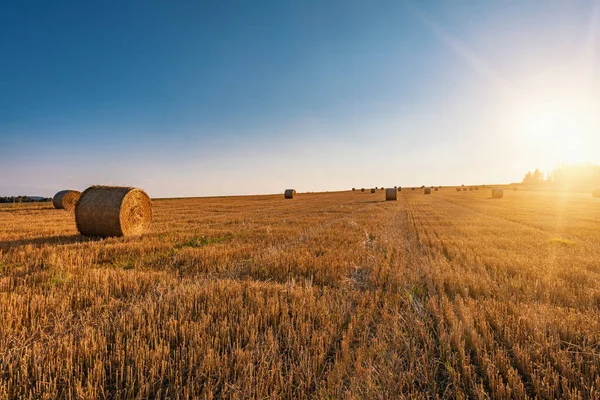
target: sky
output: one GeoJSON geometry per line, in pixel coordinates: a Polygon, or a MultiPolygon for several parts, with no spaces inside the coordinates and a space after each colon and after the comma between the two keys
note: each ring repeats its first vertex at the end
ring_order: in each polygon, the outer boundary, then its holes
{"type": "Polygon", "coordinates": [[[93,184],[136,186],[146,190],[151,197],[175,197],[278,193],[289,187],[302,191],[346,190],[352,187],[488,184],[520,181],[529,169],[550,170],[559,163],[600,162],[600,44],[600,1],[311,1],[39,1],[5,1],[0,4],[0,195],[52,195],[61,189],[83,189],[93,184]]]}

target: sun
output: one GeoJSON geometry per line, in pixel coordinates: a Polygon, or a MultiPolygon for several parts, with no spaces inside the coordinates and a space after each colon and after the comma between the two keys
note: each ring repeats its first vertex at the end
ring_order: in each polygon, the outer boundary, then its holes
{"type": "Polygon", "coordinates": [[[533,90],[520,98],[518,102],[516,124],[517,137],[521,144],[530,150],[531,156],[550,167],[560,163],[576,164],[597,161],[593,149],[598,147],[600,132],[600,109],[597,108],[599,104],[585,89],[577,90],[573,87],[566,89],[545,87],[540,90],[533,90]]]}

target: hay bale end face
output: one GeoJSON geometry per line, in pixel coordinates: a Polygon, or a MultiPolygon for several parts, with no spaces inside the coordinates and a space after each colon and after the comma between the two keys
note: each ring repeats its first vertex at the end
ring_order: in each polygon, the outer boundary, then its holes
{"type": "Polygon", "coordinates": [[[501,188],[493,188],[492,191],[492,198],[503,198],[503,189],[501,188]]]}
{"type": "Polygon", "coordinates": [[[363,188],[361,188],[361,192],[365,192],[365,189],[363,188]]]}
{"type": "Polygon", "coordinates": [[[374,189],[371,189],[371,193],[376,193],[376,189],[372,188],[374,189]]]}
{"type": "Polygon", "coordinates": [[[595,189],[592,194],[594,198],[600,198],[600,189],[595,189]]]}
{"type": "Polygon", "coordinates": [[[149,231],[152,219],[152,204],[148,195],[141,189],[129,187],[91,186],[82,193],[75,207],[75,218],[78,231],[85,236],[109,237],[118,236],[131,236],[140,235],[149,231]]]}
{"type": "Polygon", "coordinates": [[[53,206],[57,209],[64,209],[68,211],[72,211],[74,209],[77,202],[81,194],[79,191],[71,190],[63,190],[56,193],[52,200],[53,206]]]}
{"type": "Polygon", "coordinates": [[[293,199],[295,197],[296,193],[295,189],[286,189],[284,193],[284,198],[287,199],[293,199]]]}
{"type": "Polygon", "coordinates": [[[426,187],[422,190],[424,190],[424,194],[426,195],[431,194],[431,189],[430,187],[426,187]]]}
{"type": "Polygon", "coordinates": [[[352,191],[355,191],[357,189],[353,188],[352,187],[352,191]]]}
{"type": "Polygon", "coordinates": [[[389,188],[387,189],[386,190],[386,201],[396,201],[397,199],[397,192],[396,188],[389,188]]]}

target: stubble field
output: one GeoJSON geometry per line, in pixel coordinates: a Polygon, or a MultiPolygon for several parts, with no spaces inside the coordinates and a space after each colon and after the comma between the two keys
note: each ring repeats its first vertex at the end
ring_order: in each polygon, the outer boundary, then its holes
{"type": "Polygon", "coordinates": [[[295,200],[284,200],[282,195],[191,199],[155,200],[152,232],[139,238],[86,239],[77,234],[73,214],[44,205],[0,206],[0,398],[367,398],[428,397],[451,398],[600,398],[600,201],[589,194],[506,191],[504,199],[491,199],[489,190],[461,192],[446,188],[426,196],[418,190],[402,190],[396,202],[384,202],[384,191],[299,194],[295,200]]]}

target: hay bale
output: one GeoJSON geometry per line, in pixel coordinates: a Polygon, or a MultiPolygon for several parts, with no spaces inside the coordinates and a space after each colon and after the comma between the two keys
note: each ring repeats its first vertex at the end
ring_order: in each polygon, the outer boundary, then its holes
{"type": "Polygon", "coordinates": [[[296,193],[295,189],[286,189],[284,193],[284,198],[287,199],[292,199],[295,197],[296,193]]]}
{"type": "Polygon", "coordinates": [[[458,186],[456,189],[457,192],[460,192],[461,190],[460,186],[459,188],[458,186]]]}
{"type": "Polygon", "coordinates": [[[130,187],[91,186],[81,194],[75,208],[75,216],[77,228],[82,235],[89,236],[109,237],[114,236],[132,236],[146,233],[150,228],[152,217],[152,204],[148,195],[141,189],[130,187]]]}
{"type": "Polygon", "coordinates": [[[361,192],[365,192],[365,189],[363,188],[361,188],[361,192]]]}
{"type": "Polygon", "coordinates": [[[503,189],[501,188],[493,188],[492,191],[492,198],[503,198],[503,189]]]}
{"type": "Polygon", "coordinates": [[[600,189],[595,189],[592,194],[594,198],[600,198],[600,189]]]}
{"type": "Polygon", "coordinates": [[[471,187],[470,186],[469,191],[473,191],[473,187],[471,187]]]}
{"type": "Polygon", "coordinates": [[[422,190],[424,190],[424,194],[426,195],[431,194],[431,189],[430,187],[426,187],[422,190]]]}
{"type": "Polygon", "coordinates": [[[376,189],[374,188],[372,188],[371,191],[371,193],[376,193],[376,189]]]}
{"type": "Polygon", "coordinates": [[[400,191],[401,193],[402,189],[400,186],[397,188],[399,193],[400,191]]]}
{"type": "Polygon", "coordinates": [[[436,192],[440,189],[437,187],[435,187],[434,190],[436,192]]]}
{"type": "Polygon", "coordinates": [[[352,187],[352,191],[355,191],[357,189],[353,188],[352,187]]]}
{"type": "Polygon", "coordinates": [[[55,208],[58,209],[64,209],[68,211],[72,211],[74,209],[77,202],[81,194],[81,192],[74,190],[63,190],[55,194],[52,201],[55,208]]]}
{"type": "Polygon", "coordinates": [[[397,192],[396,188],[389,188],[387,189],[386,190],[386,201],[396,201],[397,199],[397,192]]]}

